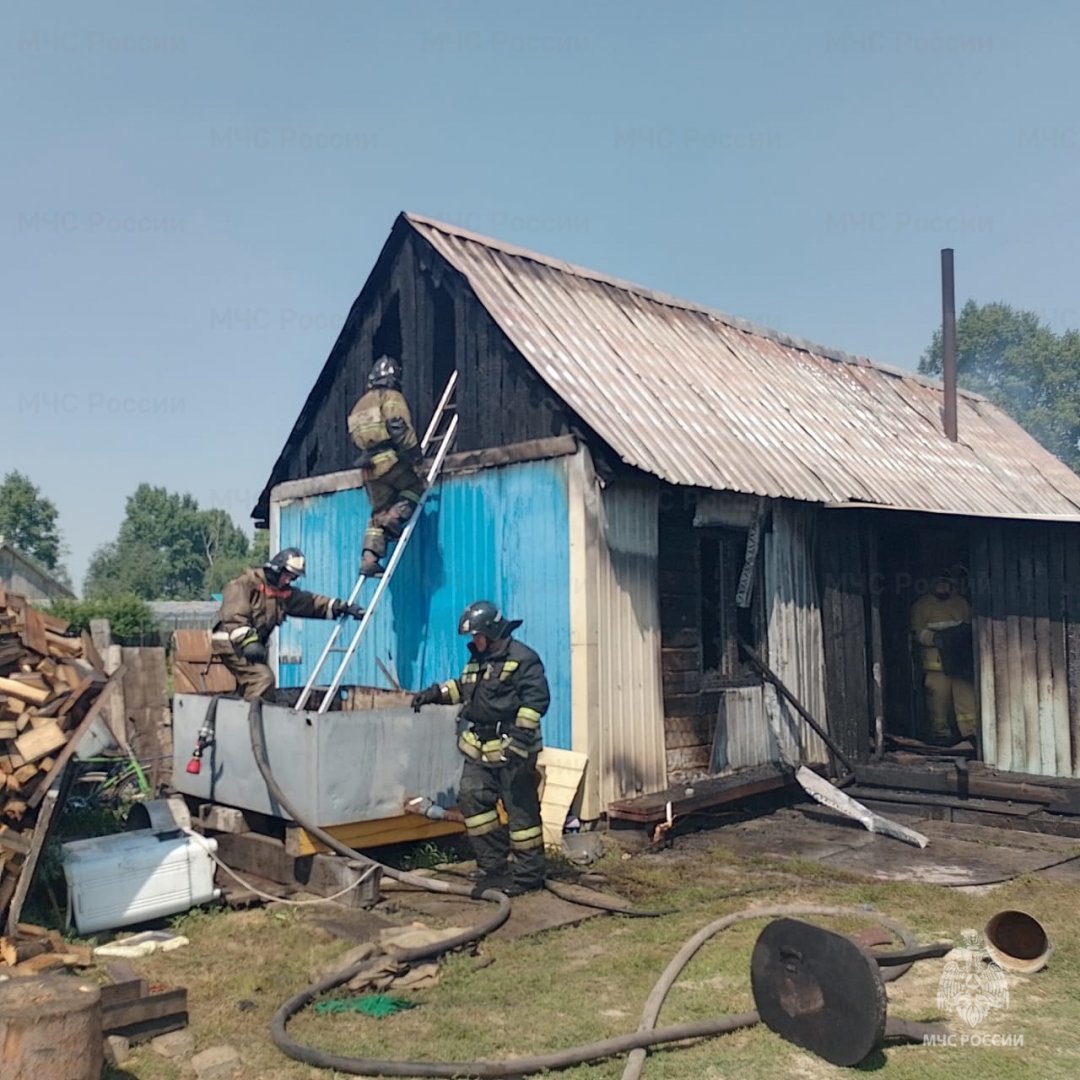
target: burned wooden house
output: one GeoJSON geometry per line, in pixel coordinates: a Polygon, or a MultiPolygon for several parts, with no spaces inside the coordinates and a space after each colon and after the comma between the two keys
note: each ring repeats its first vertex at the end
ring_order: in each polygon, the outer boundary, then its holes
{"type": "MultiPolygon", "coordinates": [[[[374,360],[385,351],[403,359],[405,392],[422,428],[452,372],[458,372],[456,444],[347,681],[380,686],[388,670],[402,686],[417,688],[458,671],[463,653],[455,619],[466,603],[487,596],[524,623],[519,635],[543,655],[554,692],[544,740],[589,755],[581,812],[590,819],[671,787],[723,776],[763,777],[785,760],[825,761],[826,748],[752,657],[757,656],[854,762],[874,763],[892,738],[919,735],[920,694],[909,626],[910,606],[940,567],[962,567],[971,604],[979,707],[978,754],[985,768],[1060,778],[1080,776],[1080,479],[987,400],[960,391],[957,442],[943,435],[941,385],[426,218],[400,215],[270,474],[254,515],[278,547],[296,543],[308,553],[310,587],[344,596],[355,580],[367,507],[344,422],[374,360]]],[[[303,685],[326,640],[318,623],[287,624],[275,656],[281,685],[303,685]]]]}

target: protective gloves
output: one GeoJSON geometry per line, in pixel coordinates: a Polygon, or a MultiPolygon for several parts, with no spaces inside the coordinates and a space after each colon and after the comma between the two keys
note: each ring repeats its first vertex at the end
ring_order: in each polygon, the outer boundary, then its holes
{"type": "Polygon", "coordinates": [[[412,707],[414,712],[419,712],[423,705],[440,703],[442,699],[442,687],[437,683],[413,696],[412,702],[412,707]]]}
{"type": "Polygon", "coordinates": [[[333,617],[338,618],[347,614],[357,620],[363,619],[365,613],[364,609],[358,605],[341,599],[337,599],[333,601],[331,612],[333,617]]]}

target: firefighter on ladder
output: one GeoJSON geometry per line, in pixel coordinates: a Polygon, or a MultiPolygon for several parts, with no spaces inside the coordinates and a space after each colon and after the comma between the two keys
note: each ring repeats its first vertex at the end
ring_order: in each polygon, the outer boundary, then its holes
{"type": "Polygon", "coordinates": [[[397,359],[383,354],[374,364],[367,381],[367,391],[356,403],[348,417],[348,433],[360,451],[356,464],[363,472],[371,513],[364,535],[360,574],[372,577],[381,576],[386,570],[379,560],[386,554],[387,538],[399,539],[422,496],[426,483],[416,470],[422,454],[407,402],[401,391],[402,368],[397,359]]]}
{"type": "Polygon", "coordinates": [[[416,694],[411,704],[417,713],[424,704],[460,704],[458,747],[465,759],[458,793],[459,805],[478,866],[478,878],[481,888],[497,888],[513,897],[542,887],[546,876],[536,757],[542,748],[540,722],[550,703],[550,692],[543,664],[536,652],[511,636],[522,620],[506,620],[492,602],[478,600],[465,609],[459,621],[459,634],[471,634],[470,656],[461,675],[416,694]],[[496,806],[501,798],[509,823],[501,824],[496,806]]]}
{"type": "Polygon", "coordinates": [[[224,587],[222,607],[211,635],[212,652],[235,677],[238,688],[245,700],[274,700],[275,677],[268,663],[267,642],[271,634],[288,616],[327,619],[348,615],[360,620],[365,612],[358,605],[293,588],[292,582],[305,573],[305,557],[297,548],[288,548],[276,554],[261,568],[249,569],[224,587]]]}

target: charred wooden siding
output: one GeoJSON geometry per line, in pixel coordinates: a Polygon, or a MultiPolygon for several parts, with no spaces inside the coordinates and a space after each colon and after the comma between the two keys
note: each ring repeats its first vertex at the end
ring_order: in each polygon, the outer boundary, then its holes
{"type": "Polygon", "coordinates": [[[1080,528],[1074,525],[998,523],[975,531],[972,549],[972,589],[983,756],[987,763],[1008,771],[1067,777],[1080,777],[1080,528]]]}
{"type": "Polygon", "coordinates": [[[346,431],[346,416],[364,391],[371,364],[383,352],[398,353],[403,361],[403,388],[419,429],[426,427],[451,371],[459,372],[457,395],[459,422],[455,451],[485,449],[582,430],[572,415],[528,365],[468,288],[463,277],[410,231],[404,228],[390,243],[349,314],[344,327],[276,465],[254,516],[267,522],[270,488],[286,481],[319,476],[352,468],[357,452],[346,431]]]}
{"type": "Polygon", "coordinates": [[[821,597],[827,709],[829,731],[845,754],[853,760],[867,760],[869,748],[869,726],[872,710],[868,672],[868,648],[871,638],[868,605],[871,577],[869,565],[867,529],[859,517],[838,513],[821,515],[818,548],[818,563],[821,597]]]}
{"type": "Polygon", "coordinates": [[[673,498],[669,495],[659,525],[661,663],[667,772],[670,777],[684,773],[709,772],[720,696],[719,691],[706,691],[703,687],[699,549],[693,525],[693,500],[673,498]]]}

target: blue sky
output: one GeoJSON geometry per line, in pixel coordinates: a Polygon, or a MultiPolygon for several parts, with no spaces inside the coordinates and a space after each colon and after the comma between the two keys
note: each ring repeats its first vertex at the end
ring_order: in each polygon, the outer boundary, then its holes
{"type": "Polygon", "coordinates": [[[89,4],[69,1],[5,6],[0,41],[2,71],[0,356],[7,392],[0,470],[22,469],[57,503],[77,582],[93,549],[116,536],[126,497],[143,480],[227,509],[242,525],[399,210],[413,210],[899,367],[914,367],[940,317],[939,249],[956,248],[957,299],[1002,300],[1037,311],[1056,329],[1080,325],[1080,256],[1075,58],[1080,40],[1080,7],[1064,1],[872,4],[842,0],[524,3],[339,0],[89,4]]]}

